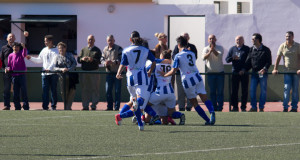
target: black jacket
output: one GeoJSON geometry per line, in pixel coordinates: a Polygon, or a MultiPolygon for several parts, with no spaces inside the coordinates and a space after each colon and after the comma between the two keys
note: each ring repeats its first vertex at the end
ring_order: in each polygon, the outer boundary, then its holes
{"type": "Polygon", "coordinates": [[[252,69],[252,72],[257,72],[261,70],[261,69],[265,69],[267,71],[272,63],[272,59],[271,52],[269,48],[263,45],[261,45],[261,47],[257,49],[253,47],[251,47],[247,58],[244,67],[244,69],[248,71],[250,69],[252,69]]]}
{"type": "MultiPolygon", "coordinates": [[[[196,60],[197,58],[197,50],[195,45],[188,43],[187,48],[191,48],[189,49],[195,54],[196,60]]],[[[176,45],[173,51],[172,58],[174,60],[176,54],[179,53],[178,45],[176,45]]]]}

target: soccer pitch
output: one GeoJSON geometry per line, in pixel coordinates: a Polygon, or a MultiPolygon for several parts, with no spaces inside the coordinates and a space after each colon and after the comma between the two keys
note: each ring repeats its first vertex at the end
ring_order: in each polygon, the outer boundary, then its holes
{"type": "Polygon", "coordinates": [[[77,111],[0,111],[0,117],[1,121],[0,130],[0,160],[25,160],[29,159],[48,160],[67,160],[112,159],[204,159],[212,160],[222,159],[260,159],[267,160],[300,159],[300,113],[294,113],[271,112],[257,113],[247,113],[243,112],[237,113],[216,113],[217,119],[215,126],[205,126],[203,120],[194,112],[185,112],[186,116],[186,125],[182,126],[167,126],[155,125],[153,126],[145,125],[145,131],[139,131],[137,126],[131,123],[131,119],[124,119],[121,126],[117,126],[114,121],[114,115],[118,112],[97,111],[93,112],[77,111]]]}

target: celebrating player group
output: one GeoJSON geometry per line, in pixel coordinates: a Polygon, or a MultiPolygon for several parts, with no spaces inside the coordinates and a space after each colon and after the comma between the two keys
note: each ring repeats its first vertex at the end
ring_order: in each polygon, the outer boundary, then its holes
{"type": "Polygon", "coordinates": [[[180,119],[179,125],[185,125],[185,115],[182,113],[175,110],[176,103],[176,99],[171,81],[171,77],[180,69],[180,73],[184,90],[187,97],[197,112],[205,121],[205,125],[214,125],[216,120],[214,109],[210,100],[207,99],[204,83],[202,78],[195,64],[196,60],[194,53],[186,48],[188,43],[186,39],[181,36],[176,39],[179,51],[176,55],[172,66],[171,52],[166,50],[156,56],[148,49],[143,46],[143,40],[137,31],[133,31],[130,37],[131,45],[123,50],[121,64],[119,67],[116,78],[122,79],[122,72],[126,66],[127,70],[126,76],[127,80],[127,88],[130,95],[130,101],[124,105],[119,114],[115,114],[115,121],[117,125],[120,125],[123,118],[135,117],[133,119],[137,121],[139,130],[144,130],[145,123],[149,123],[151,125],[157,123],[166,124],[170,123],[174,125],[176,124],[173,119],[180,119]],[[199,95],[209,111],[210,115],[210,119],[197,102],[197,95],[199,95]],[[145,115],[141,113],[144,111],[145,115]]]}

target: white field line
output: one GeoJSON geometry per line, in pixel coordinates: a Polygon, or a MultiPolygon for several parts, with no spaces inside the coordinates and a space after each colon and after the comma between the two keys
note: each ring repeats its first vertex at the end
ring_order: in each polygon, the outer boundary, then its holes
{"type": "Polygon", "coordinates": [[[261,148],[278,147],[285,146],[300,145],[300,143],[288,143],[286,144],[280,144],[262,145],[256,145],[237,147],[221,148],[211,149],[195,150],[187,151],[171,152],[167,152],[149,153],[140,153],[125,155],[120,155],[104,156],[86,157],[71,158],[57,159],[58,160],[79,160],[98,159],[112,158],[131,157],[143,156],[152,155],[162,155],[179,154],[183,154],[192,153],[203,152],[222,151],[230,150],[243,149],[261,148]]]}

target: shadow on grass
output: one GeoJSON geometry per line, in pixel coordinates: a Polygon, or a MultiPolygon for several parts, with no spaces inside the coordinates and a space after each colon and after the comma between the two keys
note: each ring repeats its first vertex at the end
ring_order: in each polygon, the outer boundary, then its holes
{"type": "Polygon", "coordinates": [[[171,131],[168,133],[193,133],[191,132],[198,133],[198,132],[201,133],[199,132],[204,133],[202,132],[211,133],[248,133],[253,131],[225,131],[219,130],[221,131],[171,131]]]}
{"type": "Polygon", "coordinates": [[[110,155],[91,155],[87,154],[81,155],[65,155],[49,154],[6,154],[0,153],[0,156],[39,156],[43,157],[41,156],[48,157],[110,157],[110,155]]]}
{"type": "Polygon", "coordinates": [[[185,124],[185,126],[200,126],[198,127],[203,126],[207,126],[211,127],[215,126],[219,126],[234,127],[256,127],[258,126],[252,125],[236,125],[232,124],[228,125],[224,124],[217,124],[210,126],[211,125],[197,124],[185,124]]]}
{"type": "Polygon", "coordinates": [[[31,137],[28,135],[0,135],[0,138],[10,138],[23,137],[31,137]]]}

